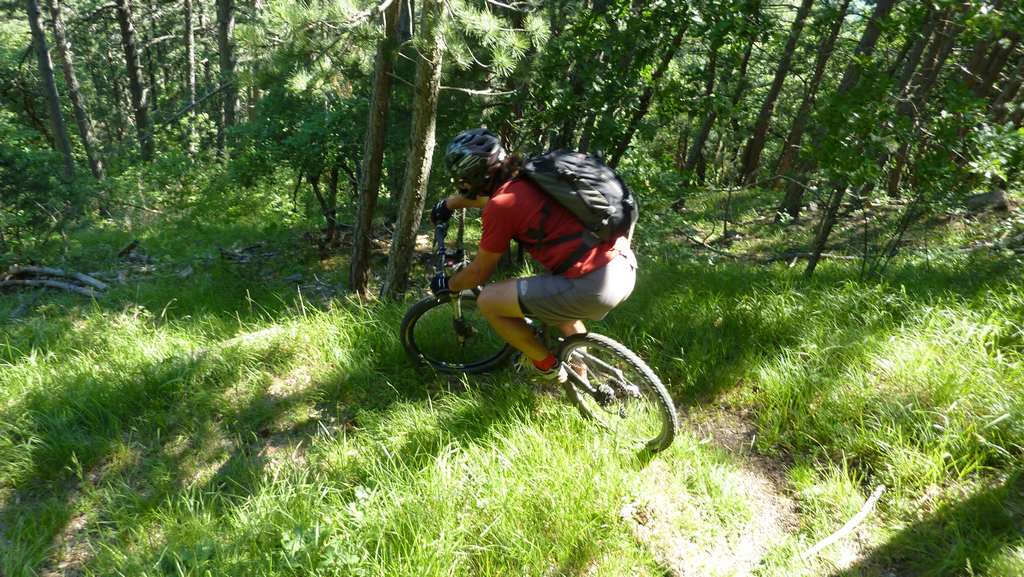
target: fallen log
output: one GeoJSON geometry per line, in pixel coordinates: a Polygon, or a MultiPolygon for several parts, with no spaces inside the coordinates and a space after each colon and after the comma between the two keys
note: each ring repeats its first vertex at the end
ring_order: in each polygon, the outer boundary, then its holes
{"type": "MultiPolygon", "coordinates": [[[[705,242],[698,239],[683,231],[682,234],[693,246],[710,251],[722,257],[753,262],[760,264],[770,264],[776,262],[790,262],[791,264],[798,260],[810,258],[812,252],[792,252],[775,255],[732,253],[712,246],[705,242]]],[[[828,259],[853,261],[861,258],[857,256],[828,253],[823,253],[819,257],[828,259]]]]}
{"type": "Polygon", "coordinates": [[[138,239],[134,239],[127,245],[120,250],[117,255],[120,258],[124,258],[128,256],[133,250],[139,246],[140,242],[138,239]]]}
{"type": "Polygon", "coordinates": [[[109,285],[97,279],[86,274],[49,267],[39,266],[34,266],[12,265],[8,270],[8,274],[12,276],[27,275],[25,274],[67,278],[76,280],[82,283],[100,290],[106,290],[109,285]]]}
{"type": "Polygon", "coordinates": [[[83,295],[92,298],[99,296],[99,293],[91,288],[51,279],[16,279],[8,278],[4,280],[0,280],[0,288],[14,286],[49,287],[68,291],[83,295]]]}

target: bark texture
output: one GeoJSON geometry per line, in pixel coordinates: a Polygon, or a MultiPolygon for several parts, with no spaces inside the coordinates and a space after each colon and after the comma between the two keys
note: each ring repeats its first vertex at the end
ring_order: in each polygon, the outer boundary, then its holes
{"type": "Polygon", "coordinates": [[[421,4],[422,14],[419,31],[422,38],[417,66],[410,147],[399,215],[390,249],[388,265],[381,294],[387,298],[395,298],[406,290],[415,244],[415,240],[423,209],[435,142],[436,113],[441,74],[443,51],[443,41],[441,23],[442,7],[438,0],[424,0],[421,4]]]}
{"type": "Polygon", "coordinates": [[[197,152],[197,139],[195,122],[196,110],[196,96],[197,92],[196,77],[195,46],[195,41],[193,19],[193,0],[184,0],[184,21],[185,27],[184,34],[186,58],[186,77],[187,103],[190,108],[187,133],[186,137],[188,141],[187,148],[190,155],[197,152]]]}
{"type": "MultiPolygon", "coordinates": [[[[860,79],[863,59],[872,57],[882,30],[882,25],[892,10],[895,0],[878,0],[862,35],[853,59],[847,67],[835,95],[840,98],[854,88],[860,79]]],[[[804,272],[805,277],[812,276],[834,226],[840,205],[849,187],[848,182],[836,181],[830,185],[832,192],[812,243],[811,254],[804,272]]]]}
{"type": "Polygon", "coordinates": [[[61,109],[59,94],[54,76],[53,66],[44,32],[42,26],[40,10],[37,0],[26,0],[26,10],[31,31],[32,43],[36,53],[38,68],[42,82],[42,89],[46,99],[53,133],[53,147],[62,154],[64,162],[63,175],[65,182],[72,180],[74,172],[74,164],[71,147],[61,109]]]}
{"type": "Polygon", "coordinates": [[[851,0],[842,0],[828,31],[822,38],[817,51],[813,73],[789,130],[774,171],[775,174],[792,179],[786,182],[786,191],[779,213],[785,212],[794,220],[799,217],[804,191],[804,183],[797,179],[797,174],[805,172],[797,168],[800,147],[811,116],[819,89],[829,60],[832,54],[851,0]]]}
{"type": "Polygon", "coordinates": [[[86,153],[92,174],[98,181],[105,178],[103,163],[99,153],[99,146],[94,134],[91,120],[82,97],[79,84],[74,70],[72,49],[66,34],[61,8],[60,0],[50,0],[50,11],[54,36],[62,62],[62,67],[70,101],[71,101],[80,138],[86,153]]]}
{"type": "Polygon", "coordinates": [[[376,207],[380,185],[386,132],[389,118],[392,81],[392,72],[400,31],[400,13],[403,3],[396,0],[383,12],[385,36],[378,43],[375,65],[367,131],[363,153],[362,179],[359,184],[359,200],[353,240],[353,252],[349,278],[351,290],[362,296],[367,295],[370,248],[370,239],[372,232],[372,223],[376,207]]]}
{"type": "MultiPolygon", "coordinates": [[[[737,79],[736,86],[730,101],[730,109],[734,108],[746,90],[747,82],[747,71],[754,46],[757,42],[758,36],[758,27],[756,23],[760,17],[760,2],[755,2],[752,7],[752,11],[749,17],[755,22],[749,32],[749,38],[739,63],[738,70],[733,69],[728,72],[722,83],[726,84],[732,79],[730,77],[734,71],[737,79]]],[[[689,151],[684,171],[691,175],[703,158],[704,149],[719,114],[719,110],[715,103],[711,103],[711,108],[705,117],[689,151]]],[[[708,89],[708,95],[713,94],[713,90],[708,89]]],[[[707,87],[711,87],[710,81],[707,87]]],[[[694,178],[690,177],[691,183],[694,178]]]]}
{"type": "Polygon", "coordinates": [[[149,117],[148,106],[148,92],[144,84],[135,30],[132,20],[130,0],[115,0],[116,12],[121,34],[121,42],[127,69],[131,102],[135,119],[136,129],[142,159],[146,161],[152,160],[154,152],[153,131],[149,117]]]}
{"type": "Polygon", "coordinates": [[[792,24],[787,42],[783,50],[783,54],[774,74],[772,83],[761,107],[750,138],[743,152],[739,178],[740,184],[751,184],[763,150],[770,121],[778,98],[790,69],[793,56],[807,17],[815,0],[802,0],[792,24]]]}
{"type": "Polygon", "coordinates": [[[223,88],[222,93],[222,121],[221,128],[218,132],[218,148],[222,153],[226,147],[225,141],[228,130],[235,125],[237,116],[238,102],[238,91],[235,72],[236,64],[235,45],[233,39],[233,32],[235,24],[235,5],[234,0],[217,0],[218,52],[219,50],[220,83],[223,88]]]}
{"type": "Polygon", "coordinates": [[[609,166],[615,167],[628,147],[642,120],[649,110],[654,93],[660,81],[678,50],[688,27],[684,24],[680,24],[678,29],[671,41],[669,47],[663,55],[652,75],[650,82],[645,89],[631,118],[624,135],[609,156],[609,166]]]}

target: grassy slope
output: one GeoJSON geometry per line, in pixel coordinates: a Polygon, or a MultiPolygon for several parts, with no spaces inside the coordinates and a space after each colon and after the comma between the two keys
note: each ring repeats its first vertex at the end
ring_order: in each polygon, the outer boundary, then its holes
{"type": "MultiPolygon", "coordinates": [[[[96,305],[66,295],[41,297],[18,321],[4,321],[0,354],[0,573],[12,576],[75,568],[90,574],[279,575],[659,575],[688,567],[697,574],[736,574],[747,568],[727,557],[749,540],[763,505],[750,497],[746,462],[694,430],[649,464],[609,447],[560,397],[535,391],[509,371],[470,381],[426,374],[407,365],[395,333],[405,305],[360,306],[342,299],[314,307],[281,277],[329,268],[283,233],[270,233],[275,258],[249,265],[222,264],[213,248],[268,238],[261,229],[198,229],[184,226],[143,229],[143,245],[155,259],[155,273],[132,276],[96,305]]],[[[826,264],[812,283],[784,264],[758,268],[696,256],[663,240],[668,224],[646,241],[648,259],[634,297],[597,328],[630,344],[655,366],[685,410],[720,404],[755,416],[757,449],[774,458],[798,517],[767,548],[758,575],[875,575],[893,564],[914,575],[1024,574],[1024,485],[1019,468],[1024,445],[1024,365],[1021,360],[1024,307],[1020,268],[986,257],[905,262],[882,283],[856,281],[856,267],[826,264]],[[797,554],[853,516],[875,484],[890,486],[879,513],[861,533],[862,556],[852,558],[840,546],[807,563],[797,554]]],[[[74,265],[86,271],[107,268],[128,234],[100,230],[76,237],[74,265]]],[[[0,320],[30,297],[0,300],[0,320]]]]}

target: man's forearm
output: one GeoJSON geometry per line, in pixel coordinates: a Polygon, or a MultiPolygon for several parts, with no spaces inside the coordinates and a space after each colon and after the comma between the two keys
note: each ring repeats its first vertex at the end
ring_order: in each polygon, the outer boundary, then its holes
{"type": "Polygon", "coordinates": [[[478,278],[478,272],[471,264],[457,273],[449,279],[449,289],[454,292],[459,292],[463,290],[470,289],[480,285],[485,279],[478,278]]]}
{"type": "Polygon", "coordinates": [[[446,204],[450,210],[457,210],[465,208],[483,208],[489,198],[482,196],[472,199],[457,193],[447,196],[446,204]]]}

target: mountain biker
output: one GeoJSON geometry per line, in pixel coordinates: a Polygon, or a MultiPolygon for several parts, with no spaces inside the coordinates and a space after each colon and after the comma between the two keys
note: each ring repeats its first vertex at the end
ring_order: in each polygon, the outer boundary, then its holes
{"type": "Polygon", "coordinates": [[[483,128],[463,131],[448,144],[445,158],[448,169],[459,192],[440,200],[431,210],[432,223],[446,222],[458,208],[482,208],[483,229],[478,252],[473,261],[450,278],[442,274],[432,279],[431,289],[436,296],[480,286],[490,278],[512,238],[522,242],[532,257],[550,271],[562,269],[559,274],[548,274],[501,281],[484,287],[477,300],[478,309],[502,338],[525,355],[543,378],[559,382],[567,380],[566,369],[544,345],[525,321],[526,316],[557,326],[564,336],[587,332],[583,320],[599,320],[629,296],[634,288],[637,265],[626,234],[588,248],[579,237],[584,228],[578,218],[547,195],[536,184],[518,175],[523,161],[507,152],[496,135],[483,128]],[[543,239],[537,240],[537,231],[543,231],[543,239]],[[566,237],[575,239],[560,243],[566,237]]]}

